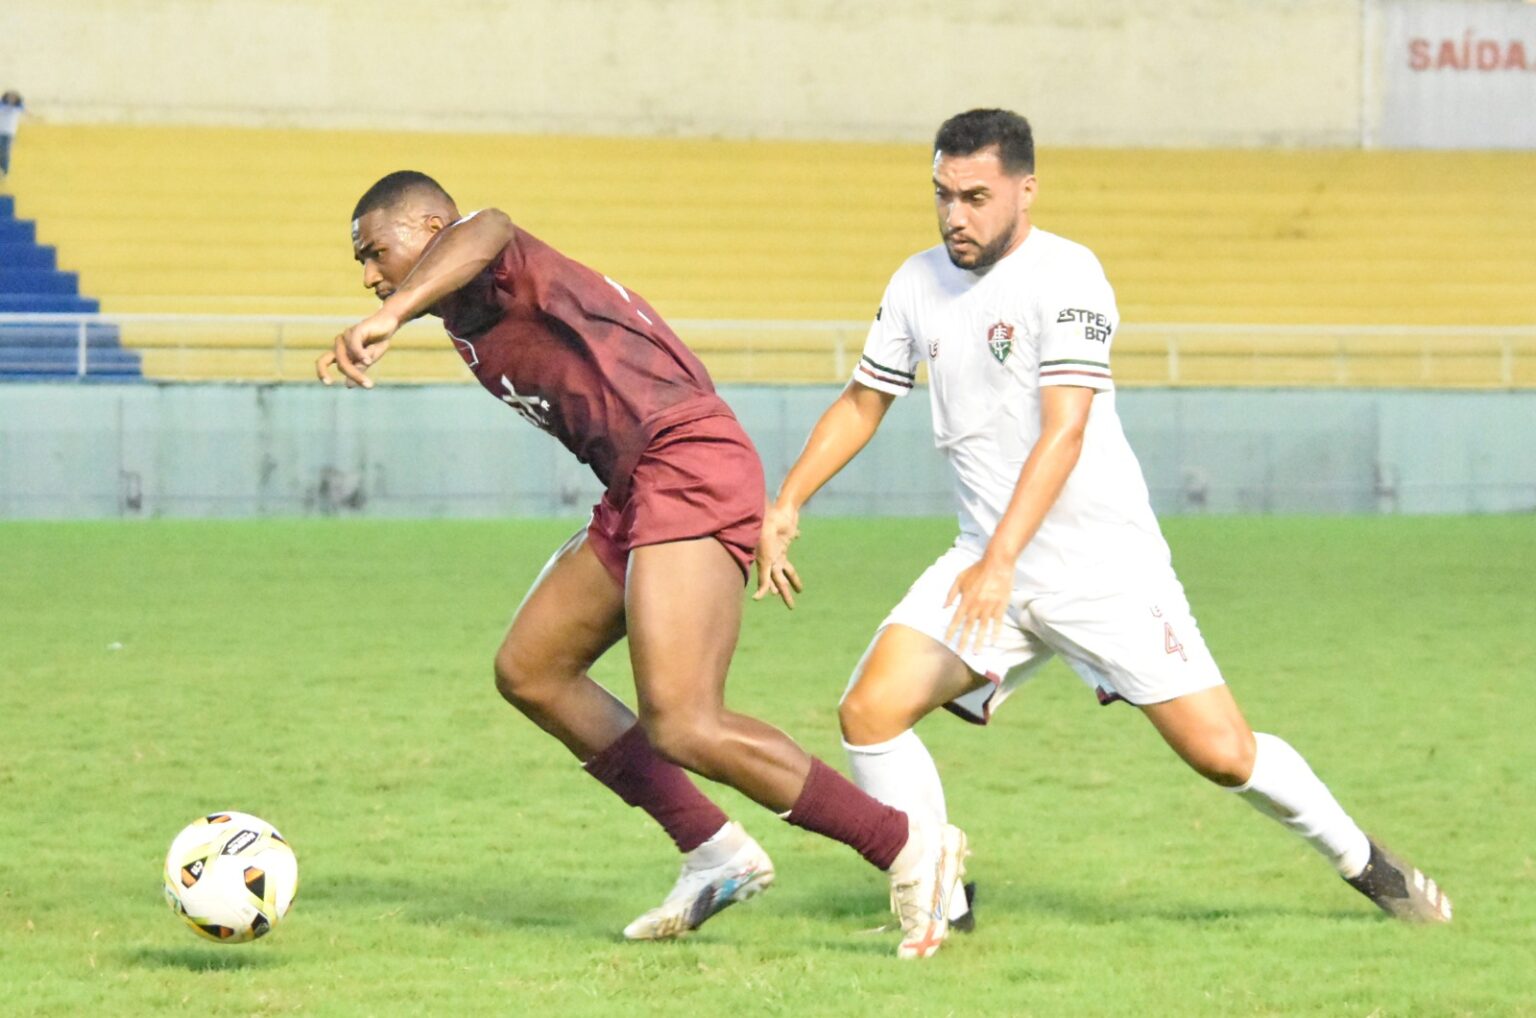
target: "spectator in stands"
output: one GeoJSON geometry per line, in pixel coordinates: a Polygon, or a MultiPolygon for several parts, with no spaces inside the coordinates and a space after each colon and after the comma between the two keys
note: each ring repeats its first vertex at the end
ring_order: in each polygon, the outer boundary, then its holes
{"type": "Polygon", "coordinates": [[[9,174],[11,150],[21,116],[25,109],[23,100],[20,94],[13,90],[9,90],[0,95],[0,178],[9,174]]]}

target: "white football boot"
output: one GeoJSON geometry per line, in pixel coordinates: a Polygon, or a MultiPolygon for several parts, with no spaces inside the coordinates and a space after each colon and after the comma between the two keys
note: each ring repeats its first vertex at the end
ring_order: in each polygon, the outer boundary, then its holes
{"type": "Polygon", "coordinates": [[[679,937],[697,928],[712,916],[731,905],[755,896],[768,888],[776,877],[772,861],[759,844],[746,833],[739,823],[732,821],[703,844],[686,854],[677,882],[660,906],[643,914],[624,928],[624,937],[631,940],[655,940],[679,937]]]}
{"type": "MultiPolygon", "coordinates": [[[[976,927],[976,920],[973,906],[977,893],[977,885],[975,881],[964,883],[957,887],[951,901],[949,924],[950,932],[973,933],[976,927]]],[[[866,931],[870,933],[889,932],[899,928],[899,923],[886,923],[866,931]]],[[[889,906],[890,914],[894,917],[899,915],[898,905],[893,893],[890,899],[889,906]]]]}
{"type": "Polygon", "coordinates": [[[937,951],[949,934],[952,904],[959,895],[963,901],[964,858],[968,853],[966,836],[958,827],[947,825],[915,827],[912,835],[923,839],[919,861],[899,872],[891,872],[891,898],[904,934],[897,953],[901,959],[927,958],[937,951]]]}

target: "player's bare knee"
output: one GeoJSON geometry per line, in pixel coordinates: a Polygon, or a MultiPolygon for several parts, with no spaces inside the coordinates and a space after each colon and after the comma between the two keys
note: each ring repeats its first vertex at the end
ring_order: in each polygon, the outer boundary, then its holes
{"type": "Polygon", "coordinates": [[[863,739],[865,705],[855,690],[849,690],[838,704],[838,717],[842,738],[848,742],[860,744],[867,740],[863,739]]]}
{"type": "Polygon", "coordinates": [[[549,688],[547,670],[539,667],[525,656],[512,649],[504,647],[496,656],[494,663],[494,677],[497,690],[504,699],[521,710],[540,703],[549,688]]]}
{"type": "Polygon", "coordinates": [[[665,759],[684,768],[707,776],[715,771],[715,753],[720,742],[717,725],[699,712],[674,712],[642,714],[641,721],[648,739],[657,753],[665,759]]]}
{"type": "Polygon", "coordinates": [[[1252,776],[1256,746],[1252,733],[1244,728],[1223,730],[1206,738],[1194,753],[1187,757],[1192,767],[1205,778],[1223,787],[1235,787],[1245,784],[1252,776]]]}
{"type": "Polygon", "coordinates": [[[839,705],[838,714],[843,740],[854,745],[867,745],[886,741],[898,735],[908,727],[892,717],[892,713],[887,705],[881,702],[880,698],[866,691],[863,687],[856,686],[845,694],[839,705]]]}
{"type": "Polygon", "coordinates": [[[495,659],[493,670],[496,689],[503,699],[514,706],[520,706],[523,700],[519,678],[519,674],[504,655],[498,654],[495,659]]]}

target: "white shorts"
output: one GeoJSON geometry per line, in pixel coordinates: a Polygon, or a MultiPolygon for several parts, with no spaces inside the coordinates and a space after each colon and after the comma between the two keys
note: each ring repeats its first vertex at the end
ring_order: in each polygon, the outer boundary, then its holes
{"type": "MultiPolygon", "coordinates": [[[[984,725],[1003,701],[1057,653],[1097,693],[1101,704],[1123,699],[1135,705],[1156,704],[1224,683],[1192,615],[1182,587],[1172,569],[1165,566],[1147,576],[1122,578],[1113,584],[1043,594],[1016,590],[1002,624],[989,647],[956,652],[966,665],[989,682],[945,706],[967,720],[984,725]]],[[[944,608],[944,602],[958,574],[980,558],[969,549],[954,546],[923,573],[879,627],[902,624],[942,643],[956,607],[944,608]]]]}

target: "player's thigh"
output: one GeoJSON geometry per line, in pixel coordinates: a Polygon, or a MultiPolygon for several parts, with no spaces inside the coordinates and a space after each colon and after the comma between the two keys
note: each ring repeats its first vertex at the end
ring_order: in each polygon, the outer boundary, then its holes
{"type": "Polygon", "coordinates": [[[636,691],[642,717],[664,714],[715,712],[722,708],[724,683],[739,635],[743,594],[743,574],[736,560],[718,540],[710,537],[640,546],[631,550],[624,602],[636,691]]]}
{"type": "Polygon", "coordinates": [[[939,640],[906,624],[884,625],[857,666],[839,707],[839,717],[845,739],[856,745],[866,745],[895,738],[933,710],[977,688],[988,684],[988,680],[967,666],[958,654],[939,640]]]}
{"type": "Polygon", "coordinates": [[[936,706],[947,705],[966,719],[981,723],[1051,655],[1049,649],[1020,625],[1020,607],[1011,605],[1000,628],[985,647],[957,650],[944,640],[956,607],[945,603],[958,575],[980,559],[976,550],[959,546],[949,549],[922,573],[883,621],[866,659],[859,664],[840,711],[845,738],[859,746],[894,737],[936,706]]]}
{"type": "Polygon", "coordinates": [[[1030,600],[1024,621],[1089,685],[1097,687],[1101,699],[1120,698],[1138,706],[1160,703],[1222,685],[1224,681],[1195,621],[1181,587],[1171,570],[1108,579],[1094,587],[1060,591],[1030,600]]]}
{"type": "Polygon", "coordinates": [[[512,685],[575,678],[585,673],[586,669],[625,634],[624,592],[590,547],[585,530],[575,535],[552,556],[519,607],[504,638],[496,660],[498,682],[512,685]]]}

